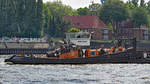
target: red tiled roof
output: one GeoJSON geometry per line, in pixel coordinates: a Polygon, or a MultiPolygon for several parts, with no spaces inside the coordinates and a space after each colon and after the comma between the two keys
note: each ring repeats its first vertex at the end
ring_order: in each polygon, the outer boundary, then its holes
{"type": "Polygon", "coordinates": [[[64,18],[68,20],[71,20],[72,24],[72,27],[81,28],[107,28],[107,26],[102,22],[104,21],[102,21],[96,16],[65,16],[64,18]]]}

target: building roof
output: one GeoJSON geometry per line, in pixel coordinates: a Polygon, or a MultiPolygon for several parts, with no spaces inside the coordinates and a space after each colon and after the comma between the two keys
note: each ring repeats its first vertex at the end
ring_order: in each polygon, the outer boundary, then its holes
{"type": "MultiPolygon", "coordinates": [[[[129,19],[128,19],[125,21],[121,22],[120,27],[121,28],[133,28],[137,29],[139,28],[135,27],[134,23],[129,19]]],[[[143,29],[147,29],[149,28],[145,25],[141,25],[140,28],[143,29]]]]}
{"type": "Polygon", "coordinates": [[[121,28],[134,28],[134,25],[130,19],[128,19],[128,20],[121,22],[120,27],[121,28]]]}
{"type": "Polygon", "coordinates": [[[84,28],[107,28],[107,26],[102,22],[104,21],[102,21],[96,16],[66,16],[63,18],[70,20],[71,20],[72,24],[72,27],[81,28],[81,29],[84,28]]]}

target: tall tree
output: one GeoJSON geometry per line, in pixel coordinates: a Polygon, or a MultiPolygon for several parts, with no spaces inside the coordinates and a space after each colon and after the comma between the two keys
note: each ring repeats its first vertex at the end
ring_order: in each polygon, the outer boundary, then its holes
{"type": "Polygon", "coordinates": [[[150,1],[148,1],[147,4],[146,8],[149,13],[150,13],[150,1]]]}
{"type": "Polygon", "coordinates": [[[105,2],[102,9],[101,9],[100,13],[100,17],[104,22],[108,24],[111,23],[113,27],[113,33],[114,31],[113,36],[116,37],[118,33],[117,32],[117,31],[119,27],[119,23],[120,23],[128,18],[128,14],[129,16],[127,9],[125,5],[122,1],[118,0],[109,0],[105,2]]]}
{"type": "Polygon", "coordinates": [[[24,16],[25,12],[25,0],[20,0],[18,1],[17,2],[17,20],[18,26],[18,30],[17,30],[20,35],[21,33],[21,32],[24,28],[24,18],[25,14],[24,16]]]}
{"type": "Polygon", "coordinates": [[[47,8],[46,4],[44,4],[44,9],[43,7],[44,11],[43,9],[44,19],[44,26],[43,24],[44,29],[44,33],[47,35],[49,35],[50,30],[50,26],[51,16],[52,16],[50,11],[48,7],[47,8]]]}
{"type": "Polygon", "coordinates": [[[43,1],[41,0],[37,0],[37,17],[36,15],[37,19],[37,26],[36,26],[39,31],[38,31],[41,37],[42,35],[43,37],[44,32],[43,25],[43,1]]]}
{"type": "Polygon", "coordinates": [[[3,28],[5,27],[4,22],[5,22],[4,15],[5,11],[4,10],[4,6],[5,0],[0,0],[0,32],[2,37],[3,28]]]}
{"type": "Polygon", "coordinates": [[[94,15],[99,16],[99,11],[101,10],[102,6],[103,5],[96,3],[94,3],[90,5],[89,6],[90,15],[94,15]]]}
{"type": "Polygon", "coordinates": [[[140,7],[136,8],[133,12],[132,19],[133,24],[134,23],[137,28],[139,28],[139,34],[140,32],[139,37],[138,39],[141,39],[141,33],[140,28],[143,24],[144,25],[148,26],[149,24],[149,20],[148,13],[146,9],[142,7],[140,7]]]}
{"type": "Polygon", "coordinates": [[[38,30],[39,31],[36,27],[35,25],[37,25],[36,18],[37,20],[36,13],[36,4],[37,4],[36,0],[25,0],[25,14],[24,18],[25,16],[24,21],[24,30],[21,32],[25,35],[22,36],[29,37],[36,37],[34,36],[39,35],[38,32],[39,34],[38,30]]]}
{"type": "Polygon", "coordinates": [[[11,28],[14,17],[13,13],[14,15],[12,8],[12,6],[9,0],[1,0],[0,3],[0,12],[1,10],[0,14],[1,12],[0,17],[0,26],[1,24],[0,28],[1,36],[4,35],[10,35],[10,33],[11,29],[9,28],[11,28]]]}
{"type": "Polygon", "coordinates": [[[112,23],[114,23],[122,22],[123,21],[127,19],[128,17],[128,13],[127,9],[125,5],[122,1],[118,0],[109,0],[105,2],[103,7],[100,12],[100,18],[106,23],[111,23],[113,24],[111,25],[115,26],[117,25],[112,23]]]}
{"type": "Polygon", "coordinates": [[[148,13],[146,9],[142,7],[138,7],[140,8],[136,8],[133,12],[132,16],[132,20],[136,27],[140,27],[142,25],[147,25],[148,27],[149,22],[148,18],[149,20],[148,15],[148,13]]]}
{"type": "Polygon", "coordinates": [[[58,34],[57,34],[59,38],[60,37],[65,37],[65,34],[70,27],[71,29],[71,22],[68,21],[60,17],[57,19],[59,20],[59,24],[60,24],[58,29],[58,33],[57,31],[58,34]]]}
{"type": "Polygon", "coordinates": [[[89,15],[90,12],[88,8],[86,7],[82,8],[78,8],[77,11],[79,15],[89,15]]]}
{"type": "Polygon", "coordinates": [[[141,7],[145,7],[145,0],[141,0],[140,5],[141,7]]]}
{"type": "Polygon", "coordinates": [[[58,1],[60,2],[48,2],[43,5],[46,7],[43,7],[48,9],[44,9],[44,16],[46,19],[44,21],[44,29],[49,31],[44,31],[51,36],[56,37],[62,37],[64,36],[64,32],[61,31],[65,31],[69,28],[70,24],[70,23],[65,21],[64,19],[63,21],[64,16],[69,16],[78,15],[77,12],[70,7],[62,4],[62,2],[58,1]],[[47,17],[46,17],[49,12],[51,14],[47,17]],[[46,23],[49,22],[49,25],[46,23]],[[50,18],[49,20],[47,19],[50,18]],[[47,24],[47,29],[46,27],[47,24]]]}
{"type": "Polygon", "coordinates": [[[131,0],[131,2],[136,8],[138,5],[139,0],[131,0]]]}
{"type": "MultiPolygon", "coordinates": [[[[0,0],[0,33],[1,33],[3,27],[2,18],[2,6],[3,0],[0,0]]],[[[1,36],[2,35],[0,35],[0,36],[1,36]]]]}
{"type": "Polygon", "coordinates": [[[50,31],[46,31],[50,33],[48,34],[53,37],[56,37],[56,19],[55,18],[57,17],[51,16],[50,19],[50,24],[49,22],[50,26],[48,29],[50,31]]]}

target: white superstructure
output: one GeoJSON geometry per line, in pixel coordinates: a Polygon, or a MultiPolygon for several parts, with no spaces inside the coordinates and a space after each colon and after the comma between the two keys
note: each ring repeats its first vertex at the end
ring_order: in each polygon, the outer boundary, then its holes
{"type": "Polygon", "coordinates": [[[68,43],[72,43],[76,45],[83,46],[90,46],[90,44],[91,34],[87,32],[73,32],[71,33],[67,33],[66,35],[66,39],[70,42],[68,43]]]}

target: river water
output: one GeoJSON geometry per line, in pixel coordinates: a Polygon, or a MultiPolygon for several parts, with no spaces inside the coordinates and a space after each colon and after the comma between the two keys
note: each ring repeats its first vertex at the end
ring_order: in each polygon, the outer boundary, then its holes
{"type": "Polygon", "coordinates": [[[8,64],[4,63],[4,58],[0,58],[0,84],[150,84],[150,64],[96,64],[78,65],[21,65],[17,64],[17,65],[8,64]]]}

